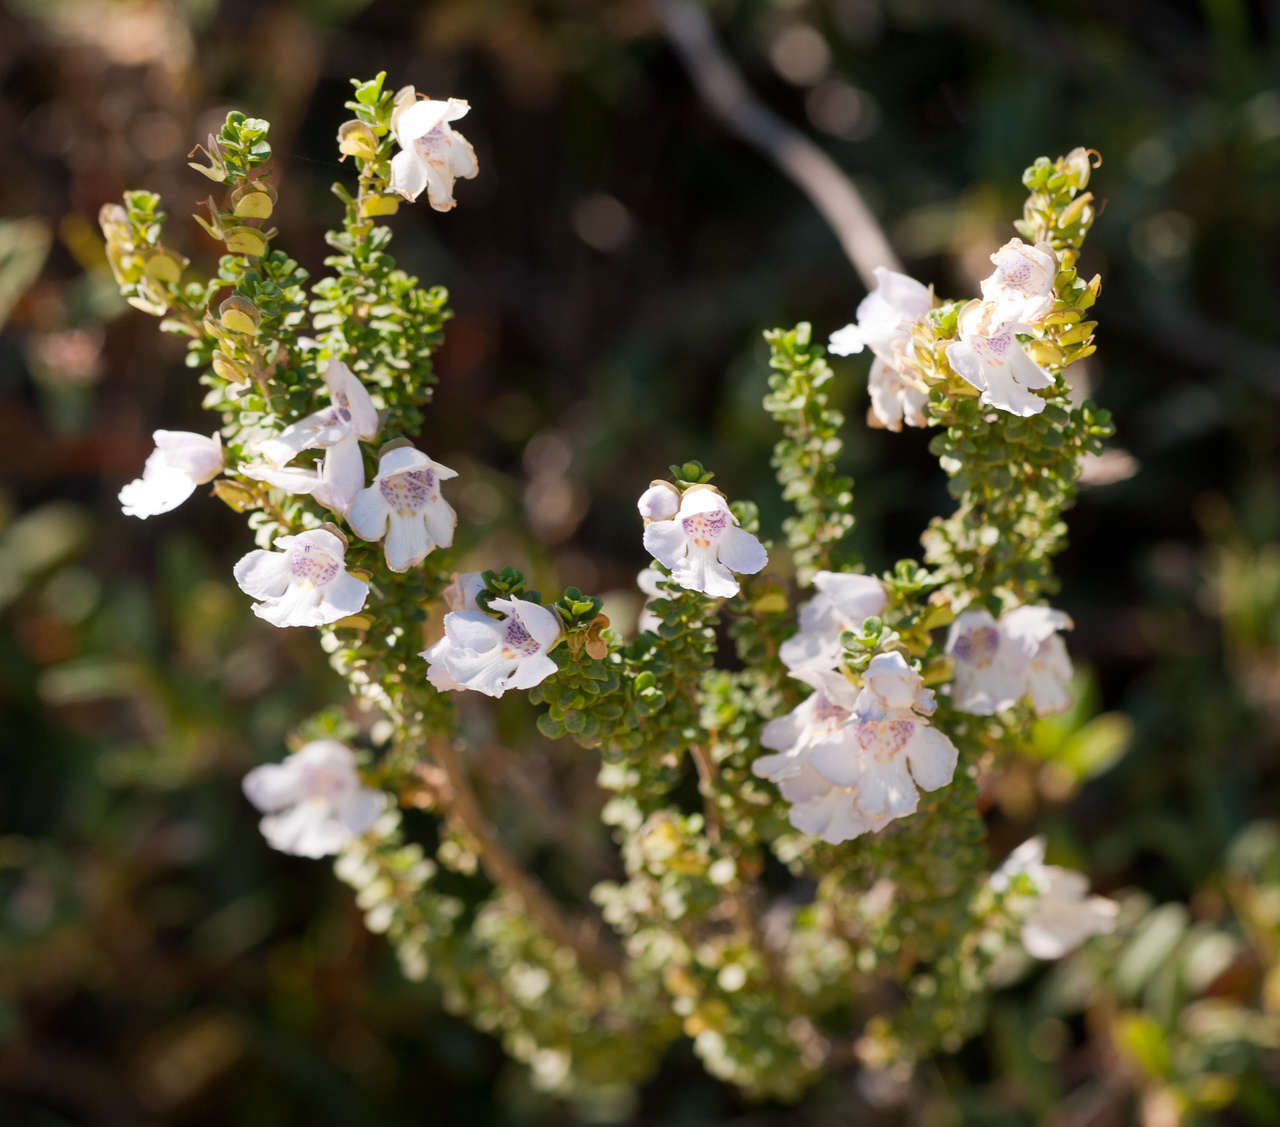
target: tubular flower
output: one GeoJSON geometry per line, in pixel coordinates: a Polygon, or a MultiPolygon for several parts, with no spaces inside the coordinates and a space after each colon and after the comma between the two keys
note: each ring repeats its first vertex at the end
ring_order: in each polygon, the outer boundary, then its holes
{"type": "Polygon", "coordinates": [[[275,481],[259,472],[259,478],[290,492],[308,492],[334,511],[344,514],[364,484],[364,469],[359,440],[375,438],[379,428],[378,414],[369,393],[343,361],[331,360],[324,377],[331,399],[331,406],[308,416],[291,425],[278,435],[259,443],[257,450],[277,472],[305,449],[323,449],[324,457],[320,472],[315,479],[277,474],[275,481]]]}
{"type": "Polygon", "coordinates": [[[875,271],[877,286],[858,304],[855,321],[832,333],[828,347],[833,354],[844,356],[859,353],[867,346],[878,356],[891,363],[896,359],[899,347],[909,338],[912,323],[927,314],[933,303],[930,289],[911,277],[878,266],[875,271]]]}
{"type": "Polygon", "coordinates": [[[386,537],[384,549],[387,566],[394,572],[404,572],[420,563],[434,550],[451,546],[457,519],[455,511],[440,495],[439,482],[458,476],[455,471],[434,461],[413,447],[404,446],[382,453],[374,481],[355,496],[346,514],[349,526],[363,539],[373,541],[386,537]]]}
{"type": "Polygon", "coordinates": [[[808,764],[825,789],[793,805],[789,817],[794,827],[834,844],[884,827],[892,820],[915,812],[918,804],[918,788],[931,791],[948,784],[953,776],[959,754],[949,739],[926,723],[934,708],[933,696],[899,653],[884,653],[874,656],[864,676],[864,686],[854,702],[851,719],[830,736],[815,743],[808,751],[808,764]]]}
{"type": "Polygon", "coordinates": [[[193,492],[197,485],[209,482],[221,472],[224,462],[220,436],[216,433],[210,437],[189,432],[158,430],[153,433],[155,449],[146,459],[142,476],[127,484],[119,492],[118,496],[124,515],[144,518],[174,510],[193,492]]]}
{"type": "Polygon", "coordinates": [[[382,791],[361,787],[351,750],[335,740],[325,739],[310,742],[278,764],[263,765],[248,772],[242,784],[245,795],[265,816],[260,821],[260,830],[273,848],[294,855],[316,858],[337,853],[345,844],[367,831],[387,806],[387,796],[382,791]]]}
{"type": "Polygon", "coordinates": [[[508,689],[530,689],[558,670],[556,664],[547,654],[561,636],[560,621],[553,611],[525,599],[491,599],[489,609],[503,613],[502,619],[495,619],[480,610],[457,610],[445,615],[445,637],[421,654],[429,663],[428,680],[441,691],[473,690],[500,698],[508,689]]]}
{"type": "Polygon", "coordinates": [[[842,655],[841,633],[859,629],[866,618],[880,614],[888,602],[882,583],[870,575],[821,571],[814,576],[813,582],[819,593],[802,606],[799,613],[799,631],[779,647],[779,657],[794,677],[809,681],[808,673],[837,669],[842,655]]]}
{"type": "Polygon", "coordinates": [[[391,124],[401,150],[391,161],[390,188],[414,202],[426,189],[430,206],[437,211],[448,211],[454,207],[453,188],[456,178],[473,179],[479,171],[473,147],[461,134],[454,131],[449,123],[466,115],[470,107],[465,100],[453,98],[443,101],[426,99],[418,100],[411,86],[398,93],[391,124]]]}
{"type": "Polygon", "coordinates": [[[715,597],[733,597],[741,588],[733,573],[757,573],[767,564],[767,554],[757,537],[739,528],[723,496],[711,486],[694,485],[685,491],[674,519],[652,520],[644,529],[644,547],[664,566],[670,569],[672,579],[682,587],[715,597]]]}
{"type": "Polygon", "coordinates": [[[911,383],[902,373],[902,354],[910,344],[912,324],[927,314],[933,304],[930,289],[913,278],[881,267],[876,269],[877,286],[859,303],[856,323],[847,325],[830,336],[829,349],[835,355],[851,355],[869,347],[875,355],[868,382],[870,402],[867,422],[872,426],[899,432],[904,422],[910,426],[924,426],[927,392],[911,383]]]}
{"type": "Polygon", "coordinates": [[[1021,325],[1033,325],[1052,310],[1056,298],[1055,283],[1058,268],[1057,257],[1051,246],[1043,242],[1031,247],[1018,238],[1013,238],[992,255],[991,260],[996,267],[995,272],[981,282],[982,299],[997,306],[997,319],[1021,325]]]}
{"type": "Polygon", "coordinates": [[[816,690],[792,711],[767,723],[761,732],[760,744],[778,754],[760,756],[752,762],[752,772],[758,776],[776,783],[783,798],[790,803],[806,802],[824,795],[831,789],[830,783],[809,765],[809,754],[814,747],[837,736],[851,721],[858,691],[844,675],[836,672],[823,671],[810,674],[807,679],[816,690]]]}
{"type": "Polygon", "coordinates": [[[254,550],[240,559],[234,569],[235,580],[245,593],[258,600],[251,608],[254,614],[276,626],[318,626],[334,622],[358,612],[363,606],[369,591],[367,583],[344,569],[345,546],[338,536],[324,529],[312,529],[296,535],[276,538],[275,544],[280,550],[254,550]]]}
{"type": "Polygon", "coordinates": [[[952,700],[955,709],[977,715],[991,715],[1012,706],[1024,696],[1029,696],[1038,716],[1065,710],[1072,703],[1068,687],[1073,671],[1065,646],[1057,632],[1072,626],[1069,616],[1050,608],[1027,606],[1005,612],[998,622],[984,609],[965,610],[951,625],[945,649],[955,666],[952,700]]]}
{"type": "Polygon", "coordinates": [[[1089,880],[1081,873],[1044,863],[1045,845],[1043,837],[1034,837],[1015,849],[990,878],[990,887],[997,892],[1010,892],[1008,904],[1022,920],[1020,936],[1024,947],[1035,958],[1050,960],[1060,958],[1094,935],[1106,934],[1114,930],[1119,905],[1101,896],[1088,896],[1089,880]],[[1014,882],[1018,876],[1026,877],[1034,890],[1034,897],[1021,893],[1014,882]]]}
{"type": "Polygon", "coordinates": [[[960,314],[958,320],[959,339],[946,347],[947,359],[956,374],[981,392],[980,403],[1023,417],[1041,413],[1046,402],[1031,392],[1052,387],[1052,378],[1029,357],[1015,335],[1019,326],[1017,322],[1003,318],[999,306],[985,301],[970,303],[960,314]]]}
{"type": "Polygon", "coordinates": [[[463,610],[478,610],[477,596],[486,586],[481,572],[453,572],[450,584],[441,592],[445,603],[450,611],[463,610]]]}
{"type": "Polygon", "coordinates": [[[867,416],[868,426],[899,433],[903,424],[914,427],[927,426],[926,408],[929,394],[907,380],[896,367],[877,356],[872,362],[868,382],[870,402],[867,416]]]}

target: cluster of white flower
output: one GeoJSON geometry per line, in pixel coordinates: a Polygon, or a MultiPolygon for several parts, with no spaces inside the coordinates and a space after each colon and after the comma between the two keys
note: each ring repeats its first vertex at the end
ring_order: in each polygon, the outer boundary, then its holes
{"type": "MultiPolygon", "coordinates": [[[[160,430],[141,477],[121,488],[119,498],[124,514],[145,518],[175,509],[196,489],[225,471],[294,495],[311,495],[365,541],[383,541],[387,568],[404,573],[453,541],[457,515],[440,494],[440,484],[457,474],[399,439],[381,448],[376,475],[366,487],[363,442],[375,440],[382,425],[376,404],[358,377],[339,359],[331,359],[323,374],[330,404],[251,446],[248,458],[228,471],[220,437],[160,430]],[[315,466],[292,464],[303,451],[323,452],[315,466]]],[[[333,740],[310,743],[281,764],[258,767],[245,778],[245,793],[266,814],[260,826],[271,845],[283,851],[313,857],[332,853],[371,825],[386,803],[383,793],[360,787],[351,750],[333,740]]],[[[235,564],[234,577],[243,591],[254,599],[253,613],[275,626],[323,626],[356,614],[364,607],[370,584],[345,568],[346,538],[335,525],[327,525],[277,537],[272,548],[250,551],[235,564]]],[[[452,209],[454,179],[475,177],[478,170],[473,148],[448,124],[468,113],[466,101],[420,99],[411,86],[397,93],[391,127],[402,150],[391,160],[390,189],[414,201],[425,190],[431,207],[441,211],[452,209]]],[[[502,622],[480,615],[516,652],[505,671],[488,671],[481,630],[455,621],[448,636],[461,636],[478,649],[449,663],[458,675],[448,686],[429,668],[431,682],[450,688],[472,687],[499,696],[505,687],[529,687],[556,669],[545,654],[560,632],[553,613],[533,604],[513,599],[502,622]],[[516,636],[524,621],[532,632],[522,643],[516,636]],[[537,637],[536,656],[530,651],[529,637],[537,637]]],[[[473,615],[477,576],[463,577],[473,615]]]]}
{"type": "Polygon", "coordinates": [[[918,807],[918,789],[936,790],[952,780],[958,752],[949,739],[927,722],[935,707],[932,691],[924,688],[919,675],[897,651],[876,654],[868,665],[860,692],[838,671],[815,671],[805,675],[816,691],[793,712],[766,725],[760,742],[781,754],[761,756],[752,764],[754,773],[777,783],[784,798],[792,804],[788,816],[795,828],[835,844],[881,829],[894,819],[913,813],[918,807]]]}
{"type": "MultiPolygon", "coordinates": [[[[881,581],[866,575],[819,572],[813,580],[818,593],[799,609],[799,631],[780,646],[778,655],[792,676],[814,687],[814,693],[792,712],[767,724],[762,734],[761,745],[778,753],[755,759],[753,772],[776,783],[784,799],[792,804],[788,817],[796,828],[834,844],[876,829],[917,809],[917,787],[930,791],[950,782],[958,758],[954,745],[927,722],[935,709],[933,694],[898,652],[881,652],[872,657],[859,690],[841,668],[843,632],[861,630],[865,620],[884,611],[887,600],[881,581]]],[[[993,715],[1028,695],[1039,715],[1068,707],[1071,665],[1058,630],[1071,626],[1068,616],[1050,608],[1026,606],[1006,612],[998,622],[985,610],[968,610],[954,621],[945,646],[956,668],[950,703],[958,710],[980,715],[993,715]]]]}
{"type": "MultiPolygon", "coordinates": [[[[954,372],[980,392],[980,403],[1020,416],[1035,415],[1044,409],[1044,400],[1032,392],[1050,387],[1053,379],[1029,356],[1017,336],[1031,333],[1053,308],[1058,261],[1048,244],[1030,246],[1015,237],[990,257],[997,269],[981,283],[981,298],[961,307],[957,324],[959,339],[946,347],[946,356],[954,372]]],[[[925,411],[929,390],[912,375],[908,360],[913,328],[932,308],[932,291],[906,275],[880,268],[876,269],[877,285],[857,307],[857,321],[831,334],[829,348],[835,355],[851,355],[869,347],[875,356],[869,378],[869,424],[897,431],[906,425],[926,426],[925,411]]]]}
{"type": "MultiPolygon", "coordinates": [[[[376,438],[379,428],[378,412],[368,392],[344,362],[331,360],[323,377],[332,403],[256,444],[252,452],[264,461],[244,463],[234,472],[292,494],[309,494],[346,520],[355,534],[368,541],[383,541],[388,568],[399,573],[419,564],[435,549],[451,546],[456,519],[454,509],[440,496],[439,483],[457,475],[407,444],[392,443],[382,450],[377,474],[367,489],[360,441],[376,438]],[[299,453],[314,449],[324,451],[318,470],[288,465],[299,453]]],[[[277,538],[274,550],[256,550],[243,557],[234,568],[239,587],[256,600],[254,612],[277,627],[329,625],[362,609],[369,586],[345,570],[346,540],[331,526],[277,538]]],[[[124,487],[119,495],[126,514],[145,516],[175,508],[201,481],[209,481],[224,468],[219,440],[184,433],[160,431],[142,478],[124,487]]]]}
{"type": "Polygon", "coordinates": [[[1094,935],[1106,934],[1114,930],[1119,906],[1108,898],[1088,895],[1089,880],[1081,873],[1044,863],[1045,843],[1041,836],[1025,842],[1011,853],[990,878],[990,888],[999,893],[1006,893],[1005,907],[1020,921],[1020,938],[1027,952],[1036,958],[1047,960],[1060,958],[1094,935]],[[1033,890],[1030,894],[1016,890],[1017,877],[1025,877],[1033,890]]]}

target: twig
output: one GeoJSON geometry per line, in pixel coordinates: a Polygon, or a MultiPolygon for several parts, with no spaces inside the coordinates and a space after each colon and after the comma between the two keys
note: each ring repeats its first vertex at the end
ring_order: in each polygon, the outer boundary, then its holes
{"type": "MultiPolygon", "coordinates": [[[[765,964],[765,969],[773,989],[787,1006],[794,1005],[794,998],[779,954],[769,943],[755,909],[753,894],[755,882],[748,882],[739,869],[733,889],[729,893],[731,907],[751,945],[758,949],[765,964]]],[[[689,749],[696,768],[703,799],[708,838],[714,845],[722,845],[725,836],[723,822],[715,803],[715,791],[718,773],[706,750],[697,744],[689,749]]]]}
{"type": "Polygon", "coordinates": [[[529,914],[555,942],[575,952],[584,966],[594,970],[617,970],[617,959],[598,939],[571,928],[559,909],[508,851],[483,813],[451,740],[446,737],[434,740],[431,748],[432,756],[445,774],[449,787],[448,813],[476,844],[480,862],[491,881],[518,899],[529,914]]]}
{"type": "Polygon", "coordinates": [[[701,7],[690,0],[650,0],[669,38],[705,102],[740,137],[765,153],[807,195],[835,233],[845,253],[868,290],[875,286],[874,270],[879,265],[899,272],[902,268],[880,226],[855,186],[823,150],[754,97],[730,58],[717,41],[709,17],[701,7]]]}

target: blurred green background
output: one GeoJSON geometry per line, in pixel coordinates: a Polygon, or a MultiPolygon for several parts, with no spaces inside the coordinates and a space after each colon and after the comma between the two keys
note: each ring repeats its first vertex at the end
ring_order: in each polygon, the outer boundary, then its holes
{"type": "MultiPolygon", "coordinates": [[[[768,464],[764,328],[809,318],[822,336],[849,320],[862,291],[833,236],[798,190],[706,113],[644,0],[1,0],[0,5],[0,396],[0,701],[0,1121],[17,1125],[569,1123],[588,1113],[540,1097],[491,1040],[441,1012],[431,986],[407,983],[327,867],[271,853],[238,786],[247,767],[279,756],[290,728],[343,693],[310,633],[272,630],[251,617],[229,571],[250,540],[239,518],[204,496],[146,524],[121,517],[114,494],[142,468],[153,428],[212,430],[179,344],[117,298],[97,239],[97,209],[131,186],[164,194],[173,244],[207,266],[213,246],[187,216],[208,188],[184,156],[233,106],[271,120],[281,245],[316,275],[322,267],[347,78],[388,70],[391,83],[472,102],[463,129],[482,166],[449,216],[409,206],[391,221],[402,266],[450,289],[455,315],[436,363],[441,382],[421,445],[463,473],[452,496],[486,563],[525,562],[590,591],[624,590],[643,563],[633,498],[672,461],[701,457],[733,496],[758,499],[767,531],[782,519],[768,464]]],[[[1036,975],[998,996],[987,1033],[893,1092],[835,1072],[797,1109],[745,1105],[680,1047],[624,1116],[636,1124],[1057,1123],[1279,1123],[1280,881],[1280,763],[1280,9],[1233,0],[727,0],[712,5],[723,40],[764,102],[819,141],[863,190],[911,271],[946,295],[972,292],[1021,206],[1020,170],[1033,159],[1085,144],[1104,156],[1092,186],[1104,204],[1081,267],[1103,273],[1098,352],[1075,377],[1115,414],[1122,456],[1102,465],[1071,515],[1072,545],[1059,564],[1085,694],[1076,715],[1049,726],[988,796],[996,852],[1043,825],[1108,894],[1124,894],[1137,939],[1110,952],[1128,978],[1087,959],[1036,975]]],[[[949,503],[924,434],[865,429],[865,360],[838,366],[863,556],[874,569],[917,551],[918,530],[949,503]]],[[[510,803],[515,782],[489,779],[492,801],[510,803]]]]}

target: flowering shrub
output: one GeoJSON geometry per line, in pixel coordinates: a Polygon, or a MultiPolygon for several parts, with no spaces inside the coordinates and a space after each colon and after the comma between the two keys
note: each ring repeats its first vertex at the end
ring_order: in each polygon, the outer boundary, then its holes
{"type": "Polygon", "coordinates": [[[165,241],[158,198],[138,191],[102,211],[109,260],[125,297],[188,340],[188,356],[222,425],[213,439],[161,431],[141,479],[121,491],[124,512],[143,517],[173,509],[201,483],[247,519],[257,544],[234,569],[254,613],[276,627],[310,626],[357,698],[383,718],[359,748],[350,736],[313,740],[244,780],[270,845],[306,856],[334,855],[372,930],[386,934],[408,976],[434,978],[448,1007],[497,1035],[549,1090],[606,1096],[642,1079],[676,1036],[688,1035],[708,1069],[751,1094],[793,1098],[829,1064],[855,1058],[878,1070],[963,1044],[1012,951],[1053,958],[1114,926],[1115,907],[1029,842],[995,872],[982,842],[981,779],[1018,751],[1034,718],[1070,704],[1065,615],[1047,606],[1081,457],[1099,452],[1111,429],[1106,413],[1073,397],[1064,373],[1094,348],[1089,310],[1101,283],[1077,276],[1077,255],[1094,217],[1085,150],[1030,166],[1019,236],[995,252],[979,298],[940,301],[924,283],[883,269],[852,324],[831,334],[832,353],[872,352],[870,425],[926,427],[957,507],[923,532],[924,557],[869,576],[851,555],[852,483],[835,470],[845,424],[824,391],[834,374],[807,324],[768,333],[772,371],[765,407],[782,429],[772,462],[792,514],[773,543],[750,501],[730,502],[699,461],[637,488],[647,609],[635,634],[614,629],[597,598],[570,587],[546,600],[511,566],[459,572],[448,469],[415,447],[435,381],[430,362],[447,316],[443,289],[425,289],[394,265],[382,218],[423,194],[437,212],[454,208],[456,181],[479,173],[472,146],[452,128],[468,104],[387,91],[382,76],[358,83],[337,143],[357,182],[333,187],[344,211],[324,278],[314,281],[275,243],[267,123],[233,112],[195,166],[219,187],[200,222],[225,249],[215,276],[201,279],[165,241]],[[458,694],[528,694],[540,733],[599,755],[604,820],[620,850],[619,879],[597,883],[589,905],[561,906],[513,858],[471,786],[455,701],[458,694]],[[405,834],[402,808],[431,808],[441,821],[434,860],[405,834]],[[458,880],[488,883],[479,907],[458,894],[458,880]],[[718,625],[734,643],[734,661],[717,663],[718,625]],[[875,984],[901,986],[899,1002],[875,984]]]}

